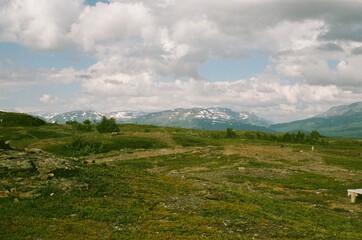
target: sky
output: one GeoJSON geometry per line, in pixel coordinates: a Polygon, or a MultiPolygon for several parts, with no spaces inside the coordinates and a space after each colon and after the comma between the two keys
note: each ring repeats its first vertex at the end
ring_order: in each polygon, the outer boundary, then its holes
{"type": "Polygon", "coordinates": [[[260,116],[275,122],[284,122],[307,118],[320,114],[331,107],[362,101],[362,0],[284,0],[182,0],[102,0],[0,0],[0,110],[23,112],[65,112],[75,110],[93,110],[101,112],[128,110],[149,112],[181,108],[220,106],[230,108],[235,111],[251,111],[260,116]]]}

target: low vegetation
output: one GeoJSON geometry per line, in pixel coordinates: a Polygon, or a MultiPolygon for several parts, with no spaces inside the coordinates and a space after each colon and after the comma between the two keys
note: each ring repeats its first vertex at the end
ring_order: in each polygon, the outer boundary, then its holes
{"type": "Polygon", "coordinates": [[[43,120],[26,114],[19,113],[15,113],[1,112],[0,110],[0,126],[6,127],[23,126],[39,126],[44,125],[47,123],[43,120]]]}
{"type": "Polygon", "coordinates": [[[0,127],[1,145],[10,140],[9,146],[20,151],[15,157],[7,156],[6,161],[13,158],[20,162],[26,156],[33,159],[34,167],[28,166],[31,171],[13,171],[8,175],[9,168],[1,167],[6,155],[15,150],[0,150],[0,239],[272,239],[361,239],[362,218],[361,199],[351,205],[346,189],[362,187],[362,141],[357,140],[325,138],[316,131],[310,134],[292,133],[278,134],[229,130],[223,131],[208,131],[138,125],[117,125],[118,134],[112,134],[113,130],[99,131],[99,125],[81,123],[91,126],[88,131],[70,124],[29,127],[0,127]],[[51,166],[52,154],[57,155],[57,164],[63,164],[63,169],[48,170],[45,176],[41,169],[43,165],[51,166]],[[30,192],[33,187],[41,190],[31,198],[21,198],[26,190],[30,192]],[[70,171],[62,162],[61,158],[76,163],[70,171]],[[36,148],[43,153],[38,157],[36,148]],[[22,149],[28,149],[25,154],[22,149]]]}

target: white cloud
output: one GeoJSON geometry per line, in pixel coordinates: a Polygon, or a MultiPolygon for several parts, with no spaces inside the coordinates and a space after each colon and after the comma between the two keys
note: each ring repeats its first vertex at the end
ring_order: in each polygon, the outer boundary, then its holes
{"type": "Polygon", "coordinates": [[[59,102],[59,98],[57,97],[53,97],[52,95],[48,94],[43,94],[41,98],[39,99],[42,103],[49,104],[54,104],[59,102]]]}
{"type": "Polygon", "coordinates": [[[66,36],[70,29],[71,24],[76,20],[83,7],[82,0],[67,0],[59,1],[37,0],[5,0],[0,8],[0,40],[5,41],[17,42],[30,47],[47,50],[57,49],[65,45],[67,42],[66,36]]]}
{"type": "Polygon", "coordinates": [[[277,121],[310,117],[319,113],[325,108],[338,102],[348,102],[353,99],[357,99],[359,95],[346,90],[343,90],[333,85],[322,86],[296,83],[291,85],[289,84],[283,84],[277,79],[270,80],[255,78],[236,81],[230,81],[210,82],[191,79],[187,81],[178,80],[165,82],[152,81],[153,77],[147,74],[135,76],[131,76],[123,74],[116,75],[105,75],[83,81],[83,93],[78,96],[80,100],[74,99],[76,106],[93,106],[90,108],[102,111],[114,111],[122,109],[133,109],[147,111],[155,111],[180,107],[211,106],[222,106],[229,107],[235,110],[250,110],[270,119],[277,121]],[[314,103],[318,102],[318,106],[314,103]]]}
{"type": "MultiPolygon", "coordinates": [[[[81,90],[68,101],[75,101],[75,108],[115,109],[123,108],[145,110],[158,110],[176,107],[208,106],[213,105],[228,106],[238,110],[250,109],[264,115],[277,113],[276,119],[296,118],[314,114],[330,106],[361,100],[362,82],[359,71],[362,67],[362,24],[362,1],[288,1],[266,0],[251,1],[233,0],[229,1],[211,0],[207,2],[199,0],[165,0],[161,1],[153,0],[136,1],[128,0],[113,0],[108,3],[98,3],[94,6],[86,6],[82,0],[0,0],[0,41],[16,42],[32,48],[50,51],[70,46],[97,59],[97,63],[87,69],[77,71],[72,68],[60,69],[40,69],[32,72],[26,69],[0,69],[0,82],[3,88],[21,91],[30,85],[79,82],[81,90]],[[242,58],[254,51],[260,51],[269,56],[270,62],[265,73],[256,74],[253,78],[236,81],[209,82],[198,77],[198,66],[214,58],[242,58]],[[335,69],[328,67],[329,59],[340,60],[335,69]],[[173,80],[159,81],[165,76],[173,80]]],[[[48,94],[42,96],[41,101],[57,104],[54,97],[48,94]]]]}
{"type": "Polygon", "coordinates": [[[96,51],[98,47],[107,47],[109,43],[117,42],[119,43],[126,42],[130,43],[140,41],[144,42],[153,37],[154,33],[153,24],[153,16],[149,14],[149,10],[141,3],[126,4],[114,2],[109,4],[103,3],[99,3],[94,7],[87,6],[79,16],[79,20],[72,25],[70,35],[73,41],[76,43],[87,52],[92,52],[96,51]]]}

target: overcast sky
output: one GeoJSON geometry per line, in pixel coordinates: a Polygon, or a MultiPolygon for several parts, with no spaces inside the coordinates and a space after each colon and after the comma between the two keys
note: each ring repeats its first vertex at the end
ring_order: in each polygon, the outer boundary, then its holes
{"type": "Polygon", "coordinates": [[[332,106],[362,101],[362,0],[321,1],[315,0],[181,0],[103,0],[0,0],[0,110],[29,112],[34,111],[62,112],[74,110],[95,110],[100,112],[126,110],[156,111],[179,108],[218,106],[230,108],[237,111],[253,111],[258,115],[276,122],[281,122],[306,118],[322,113],[332,106]]]}

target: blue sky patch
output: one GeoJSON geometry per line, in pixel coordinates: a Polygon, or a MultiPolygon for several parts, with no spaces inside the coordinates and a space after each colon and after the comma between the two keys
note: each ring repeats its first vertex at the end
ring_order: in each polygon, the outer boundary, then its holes
{"type": "Polygon", "coordinates": [[[207,62],[199,67],[198,71],[201,77],[211,81],[227,81],[238,80],[251,77],[255,75],[264,71],[269,62],[267,55],[260,52],[256,52],[252,54],[243,58],[235,59],[214,59],[207,62]]]}
{"type": "Polygon", "coordinates": [[[336,70],[338,65],[340,62],[340,60],[336,59],[328,59],[327,62],[328,66],[330,70],[336,70]]]}
{"type": "Polygon", "coordinates": [[[0,42],[0,67],[19,68],[27,68],[31,69],[46,68],[65,68],[72,67],[77,70],[84,69],[96,63],[96,59],[86,55],[80,53],[73,49],[69,49],[61,51],[54,52],[42,51],[38,51],[27,48],[16,43],[12,43],[0,42]]]}
{"type": "Polygon", "coordinates": [[[97,2],[109,2],[106,0],[85,0],[85,3],[88,5],[95,6],[97,2]]]}

